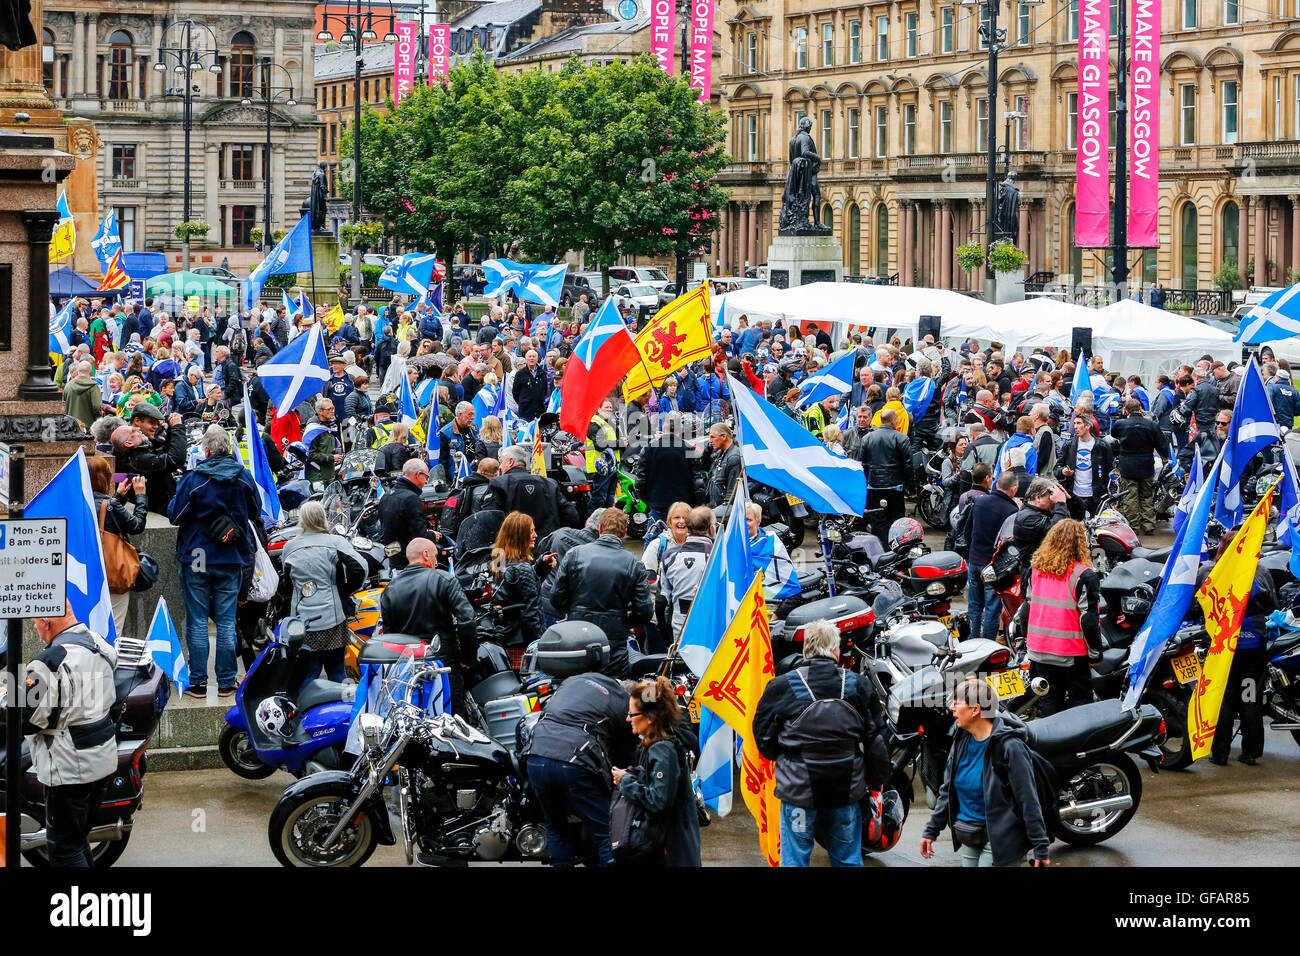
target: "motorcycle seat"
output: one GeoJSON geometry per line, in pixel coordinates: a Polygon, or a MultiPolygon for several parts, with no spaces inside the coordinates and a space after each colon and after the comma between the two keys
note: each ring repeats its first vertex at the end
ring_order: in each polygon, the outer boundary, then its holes
{"type": "Polygon", "coordinates": [[[358,654],[357,661],[359,665],[382,665],[395,663],[414,654],[417,658],[422,656],[422,647],[431,639],[424,636],[393,633],[385,633],[368,641],[358,654]]]}
{"type": "Polygon", "coordinates": [[[1125,662],[1129,654],[1128,648],[1123,647],[1114,647],[1103,651],[1100,660],[1092,667],[1096,674],[1102,676],[1111,674],[1125,662]]]}
{"type": "MultiPolygon", "coordinates": [[[[31,768],[32,764],[31,750],[28,742],[25,739],[21,742],[19,766],[20,772],[25,772],[31,768]]],[[[7,765],[7,750],[5,741],[0,738],[0,770],[4,769],[7,765]]]]}
{"type": "Polygon", "coordinates": [[[628,665],[630,672],[634,667],[637,673],[646,674],[660,671],[668,659],[668,655],[660,653],[654,654],[642,654],[634,650],[628,649],[628,665]]]}
{"type": "Polygon", "coordinates": [[[798,573],[798,581],[801,592],[812,590],[816,588],[821,584],[823,577],[823,572],[818,569],[814,568],[798,573]]]}
{"type": "Polygon", "coordinates": [[[1280,635],[1278,639],[1268,645],[1268,653],[1275,655],[1280,655],[1288,653],[1300,645],[1300,631],[1294,631],[1280,635]]]}
{"type": "Polygon", "coordinates": [[[325,704],[348,700],[352,695],[354,686],[323,679],[316,679],[307,683],[300,692],[296,701],[299,711],[303,712],[325,704]]]}
{"type": "Polygon", "coordinates": [[[1133,548],[1132,555],[1134,557],[1152,561],[1161,562],[1165,561],[1171,552],[1172,548],[1171,546],[1155,549],[1151,549],[1140,546],[1133,548]]]}
{"type": "Polygon", "coordinates": [[[1072,708],[1054,715],[1028,722],[1029,744],[1045,757],[1083,752],[1114,741],[1133,723],[1134,715],[1122,709],[1119,700],[1111,699],[1072,708]]]}
{"type": "Polygon", "coordinates": [[[523,685],[514,671],[506,670],[492,674],[474,686],[469,692],[475,701],[480,705],[484,705],[491,701],[514,696],[523,692],[523,685]]]}

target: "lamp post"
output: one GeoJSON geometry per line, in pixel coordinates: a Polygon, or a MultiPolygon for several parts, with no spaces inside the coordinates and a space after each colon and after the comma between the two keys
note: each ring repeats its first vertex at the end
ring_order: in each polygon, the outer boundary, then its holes
{"type": "MultiPolygon", "coordinates": [[[[338,39],[341,44],[353,46],[355,50],[354,71],[354,97],[353,152],[351,178],[353,188],[352,215],[354,224],[361,222],[362,188],[359,170],[361,159],[360,139],[362,70],[364,53],[363,44],[379,39],[374,27],[375,14],[366,0],[348,0],[345,13],[337,13],[326,10],[321,12],[322,28],[316,36],[317,42],[328,42],[334,39],[327,26],[332,19],[343,24],[345,30],[338,39]]],[[[354,306],[361,298],[361,254],[354,244],[352,251],[350,294],[354,306]]],[[[395,18],[391,3],[387,3],[389,28],[383,39],[387,43],[396,43],[395,18]]]]}
{"type": "MultiPolygon", "coordinates": [[[[190,18],[172,22],[162,33],[153,69],[159,73],[168,70],[168,61],[172,62],[172,72],[183,78],[183,87],[166,89],[165,95],[180,95],[183,100],[184,155],[183,180],[183,222],[191,221],[192,194],[191,175],[191,142],[193,94],[199,90],[193,81],[193,73],[205,71],[217,74],[222,72],[216,35],[210,28],[190,18]],[[196,47],[194,33],[201,29],[211,37],[212,47],[196,47]],[[171,46],[166,45],[167,36],[178,27],[182,28],[180,42],[171,46]]],[[[183,240],[183,270],[188,271],[190,267],[190,242],[187,234],[183,240]]]]}
{"type": "Polygon", "coordinates": [[[262,57],[260,61],[263,70],[262,81],[256,100],[251,96],[244,96],[241,100],[241,105],[249,106],[258,101],[263,106],[266,119],[266,136],[263,174],[265,186],[265,223],[263,243],[266,248],[270,248],[272,235],[271,166],[270,156],[272,147],[271,134],[272,106],[277,102],[284,102],[286,106],[293,107],[297,105],[292,82],[292,76],[286,68],[279,64],[273,63],[270,57],[262,57]],[[282,71],[289,80],[288,84],[278,86],[271,83],[272,68],[282,71]]]}

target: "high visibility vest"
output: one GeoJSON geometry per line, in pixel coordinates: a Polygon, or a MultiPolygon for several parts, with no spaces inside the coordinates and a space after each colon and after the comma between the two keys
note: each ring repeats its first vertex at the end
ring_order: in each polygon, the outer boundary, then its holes
{"type": "Polygon", "coordinates": [[[1081,628],[1080,615],[1075,596],[1075,588],[1085,568],[1082,564],[1074,562],[1065,577],[1047,574],[1039,570],[1032,571],[1030,610],[1026,636],[1028,650],[1070,657],[1085,656],[1088,652],[1086,641],[1081,628]]]}
{"type": "MultiPolygon", "coordinates": [[[[618,461],[618,451],[612,447],[617,441],[617,431],[599,415],[593,415],[591,421],[602,428],[606,445],[614,451],[615,460],[618,461]]],[[[584,446],[586,470],[586,474],[596,474],[596,463],[602,453],[602,449],[597,448],[594,442],[589,439],[584,446]]]]}
{"type": "Polygon", "coordinates": [[[803,418],[805,426],[814,436],[820,439],[823,432],[826,426],[826,418],[824,409],[820,402],[813,405],[809,410],[804,413],[803,418]]]}
{"type": "Polygon", "coordinates": [[[380,422],[377,422],[372,426],[368,435],[369,439],[368,444],[368,448],[377,449],[388,443],[390,439],[393,423],[391,419],[380,422]]]}

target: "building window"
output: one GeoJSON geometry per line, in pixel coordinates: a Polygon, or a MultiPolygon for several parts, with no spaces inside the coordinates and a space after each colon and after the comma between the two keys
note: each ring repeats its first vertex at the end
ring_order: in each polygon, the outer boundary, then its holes
{"type": "Polygon", "coordinates": [[[1282,104],[1282,80],[1281,76],[1274,76],[1273,81],[1273,136],[1275,140],[1281,140],[1284,136],[1282,104]]]}
{"type": "Polygon", "coordinates": [[[855,159],[859,157],[859,140],[860,110],[856,108],[848,108],[847,144],[847,157],[855,159]]]}
{"type": "Polygon", "coordinates": [[[228,96],[232,98],[253,97],[255,42],[253,36],[246,32],[239,32],[232,40],[228,76],[228,96]]]}
{"type": "Polygon", "coordinates": [[[1067,39],[1070,41],[1077,41],[1078,37],[1079,0],[1070,0],[1067,18],[1067,39]]]}
{"type": "Polygon", "coordinates": [[[1222,254],[1221,265],[1225,266],[1230,263],[1241,268],[1239,247],[1240,235],[1240,217],[1239,208],[1235,202],[1229,202],[1224,205],[1221,215],[1222,245],[1222,254]]]}
{"type": "Polygon", "coordinates": [[[822,224],[828,228],[833,229],[833,207],[829,204],[824,204],[822,211],[822,224]]]}
{"type": "Polygon", "coordinates": [[[751,114],[747,116],[747,129],[746,133],[747,141],[747,151],[750,163],[758,161],[758,131],[757,114],[751,114]]]}
{"type": "Polygon", "coordinates": [[[1067,149],[1077,149],[1078,101],[1078,92],[1071,92],[1066,95],[1067,113],[1067,124],[1066,135],[1067,149]]]}
{"type": "Polygon", "coordinates": [[[1239,21],[1239,7],[1238,0],[1224,0],[1223,17],[1223,23],[1226,25],[1236,25],[1239,21]]]}
{"type": "Polygon", "coordinates": [[[1180,145],[1191,145],[1196,143],[1196,105],[1195,101],[1196,89],[1195,84],[1181,84],[1180,89],[1180,145]]]}
{"type": "Polygon", "coordinates": [[[989,107],[988,98],[978,98],[976,102],[976,130],[975,153],[984,151],[988,139],[989,107]]]}
{"type": "Polygon", "coordinates": [[[1030,13],[1029,4],[1021,2],[1017,7],[1017,43],[1023,45],[1028,45],[1030,42],[1030,13]]]}
{"type": "Polygon", "coordinates": [[[331,154],[335,154],[337,150],[337,139],[338,123],[331,123],[329,126],[329,148],[328,152],[331,154]]]}
{"type": "Polygon", "coordinates": [[[746,38],[746,63],[748,72],[753,73],[757,72],[757,34],[753,32],[749,32],[746,38]]]}
{"type": "Polygon", "coordinates": [[[1183,0],[1182,5],[1182,24],[1183,28],[1195,28],[1198,24],[1197,0],[1183,0]]]}
{"type": "Polygon", "coordinates": [[[253,245],[250,234],[255,225],[256,206],[251,205],[237,205],[231,207],[231,246],[246,246],[253,245]]]}
{"type": "Polygon", "coordinates": [[[332,108],[338,108],[338,85],[336,84],[330,86],[331,101],[330,105],[332,108]]]}
{"type": "Polygon", "coordinates": [[[249,144],[230,145],[230,179],[237,181],[249,181],[253,179],[254,155],[254,146],[249,144]]]}
{"type": "Polygon", "coordinates": [[[861,61],[861,24],[860,20],[853,20],[849,22],[849,62],[853,63],[857,63],[861,61]]]}
{"type": "Polygon", "coordinates": [[[803,27],[797,27],[795,31],[796,53],[796,67],[802,69],[807,68],[807,29],[803,27]]]}
{"type": "Polygon", "coordinates": [[[47,28],[43,30],[42,61],[42,76],[43,84],[47,92],[53,95],[54,91],[55,63],[54,43],[55,39],[53,32],[47,28]]]}
{"type": "Polygon", "coordinates": [[[879,61],[886,61],[889,57],[888,28],[888,16],[879,16],[876,20],[876,59],[879,61]]]}
{"type": "Polygon", "coordinates": [[[112,180],[136,180],[136,145],[114,145],[111,152],[112,162],[112,180]]]}
{"type": "Polygon", "coordinates": [[[822,23],[822,34],[821,53],[823,66],[831,66],[834,62],[834,28],[833,24],[829,22],[822,23]]]}
{"type": "Polygon", "coordinates": [[[1238,137],[1238,81],[1224,81],[1221,88],[1222,116],[1222,143],[1227,144],[1236,144],[1238,137]]]}
{"type": "Polygon", "coordinates": [[[1181,289],[1196,289],[1198,277],[1198,252],[1197,245],[1198,235],[1197,211],[1195,205],[1189,201],[1184,204],[1181,211],[1180,242],[1181,250],[1180,262],[1181,268],[1180,273],[1181,289]]]}
{"type": "Polygon", "coordinates": [[[876,209],[876,225],[875,229],[876,251],[876,276],[883,278],[889,275],[889,219],[887,205],[881,202],[876,209]]]}
{"type": "Polygon", "coordinates": [[[977,49],[984,50],[988,48],[987,34],[990,24],[989,8],[986,4],[981,4],[979,10],[979,15],[977,31],[977,49]]]}
{"type": "Polygon", "coordinates": [[[903,108],[903,155],[913,155],[915,151],[915,140],[916,108],[915,104],[905,104],[903,108]]]}
{"type": "Polygon", "coordinates": [[[855,204],[850,204],[847,216],[847,236],[848,270],[850,275],[860,275],[861,263],[860,251],[861,239],[861,213],[859,207],[855,204]]]}
{"type": "Polygon", "coordinates": [[[941,53],[952,53],[954,49],[954,12],[952,7],[944,5],[941,9],[941,53]]]}
{"type": "Polygon", "coordinates": [[[1013,141],[1017,150],[1029,150],[1029,119],[1030,99],[1029,95],[1016,95],[1015,100],[1015,111],[1021,115],[1013,120],[1013,141]]]}
{"type": "Polygon", "coordinates": [[[910,58],[916,57],[918,53],[917,44],[917,30],[919,14],[910,12],[905,15],[905,30],[906,56],[910,58]]]}
{"type": "Polygon", "coordinates": [[[371,97],[370,84],[369,78],[368,79],[363,80],[363,98],[365,101],[369,101],[371,97]]]}
{"type": "Polygon", "coordinates": [[[829,158],[832,152],[832,111],[828,109],[821,110],[821,154],[823,161],[829,158]]]}
{"type": "Polygon", "coordinates": [[[874,155],[879,158],[886,158],[888,151],[887,120],[887,106],[875,106],[875,144],[874,155]]]}
{"type": "Polygon", "coordinates": [[[119,234],[122,244],[122,253],[130,253],[136,251],[136,207],[113,207],[118,224],[119,234]]]}
{"type": "Polygon", "coordinates": [[[131,98],[133,65],[132,37],[124,31],[115,31],[110,37],[110,68],[108,98],[112,100],[127,100],[131,98]]]}
{"type": "Polygon", "coordinates": [[[940,103],[939,153],[944,154],[951,153],[952,147],[953,104],[949,101],[944,101],[940,103]]]}

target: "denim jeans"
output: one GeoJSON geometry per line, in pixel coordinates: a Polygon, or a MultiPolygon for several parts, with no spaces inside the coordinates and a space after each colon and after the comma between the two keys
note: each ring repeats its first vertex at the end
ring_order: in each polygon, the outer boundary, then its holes
{"type": "Polygon", "coordinates": [[[586,857],[591,848],[583,846],[577,826],[568,821],[570,812],[579,817],[598,853],[600,865],[609,866],[614,864],[609,832],[610,795],[594,773],[574,765],[534,755],[527,758],[527,775],[546,819],[549,860],[552,866],[574,866],[581,854],[586,857]]]}
{"type": "Polygon", "coordinates": [[[991,640],[996,640],[1001,612],[1001,601],[993,587],[984,583],[981,576],[983,568],[970,565],[968,569],[968,604],[967,615],[970,626],[970,639],[984,637],[991,640]]]}
{"type": "Polygon", "coordinates": [[[238,566],[209,566],[203,571],[198,571],[184,562],[180,567],[180,577],[186,609],[186,624],[185,629],[191,684],[197,687],[206,686],[209,649],[208,619],[216,624],[216,677],[219,688],[235,686],[237,674],[235,627],[238,598],[242,583],[242,569],[238,566]]]}
{"type": "Polygon", "coordinates": [[[613,472],[606,475],[590,475],[591,487],[588,503],[588,514],[598,508],[604,508],[612,506],[617,488],[617,474],[613,472]]]}
{"type": "Polygon", "coordinates": [[[781,867],[809,867],[814,840],[826,847],[833,867],[862,867],[862,819],[860,805],[856,802],[840,808],[818,810],[795,807],[782,802],[780,827],[781,867]]]}

